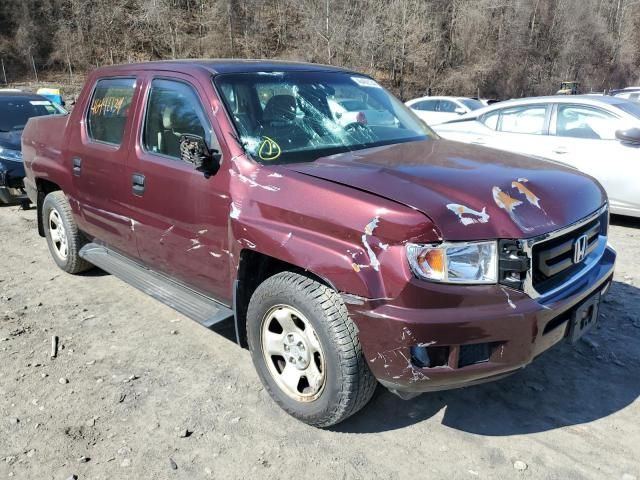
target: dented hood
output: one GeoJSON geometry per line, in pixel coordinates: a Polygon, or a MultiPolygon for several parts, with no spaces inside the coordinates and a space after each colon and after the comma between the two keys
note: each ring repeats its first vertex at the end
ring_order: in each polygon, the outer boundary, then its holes
{"type": "Polygon", "coordinates": [[[498,238],[526,238],[549,232],[573,223],[595,211],[606,201],[606,194],[594,179],[575,170],[551,162],[482,147],[443,140],[425,140],[344,153],[322,158],[310,163],[287,164],[286,168],[307,175],[359,189],[416,208],[431,218],[446,240],[474,240],[498,238]]]}

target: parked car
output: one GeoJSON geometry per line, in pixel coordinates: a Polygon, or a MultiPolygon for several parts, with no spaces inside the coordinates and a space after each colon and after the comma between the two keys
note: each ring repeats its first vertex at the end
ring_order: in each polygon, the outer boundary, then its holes
{"type": "Polygon", "coordinates": [[[368,403],[378,382],[405,399],[423,392],[471,385],[511,375],[562,339],[576,341],[597,322],[599,301],[610,287],[616,254],[607,244],[608,212],[606,193],[595,180],[570,168],[546,165],[522,156],[442,140],[374,80],[359,73],[330,66],[270,61],[198,60],[102,67],[92,72],[70,116],[30,119],[23,136],[27,192],[38,208],[38,231],[46,239],[55,264],[68,273],[78,273],[97,265],[208,327],[234,317],[238,343],[247,346],[265,389],[285,411],[306,423],[326,427],[344,420],[368,403]],[[395,120],[392,126],[336,123],[328,102],[336,94],[375,98],[395,120]]]}
{"type": "Polygon", "coordinates": [[[636,102],[640,102],[640,87],[627,87],[627,88],[616,90],[610,90],[609,94],[616,97],[622,98],[636,102]]]}
{"type": "Polygon", "coordinates": [[[578,169],[598,179],[608,192],[611,212],[623,215],[640,216],[640,190],[638,186],[640,171],[640,104],[609,96],[582,96],[541,97],[513,100],[475,111],[456,120],[436,127],[438,134],[448,139],[487,146],[508,151],[532,155],[553,160],[578,169]]]}
{"type": "Polygon", "coordinates": [[[29,118],[36,116],[63,114],[67,113],[45,98],[40,96],[13,90],[0,91],[0,203],[29,202],[23,188],[23,179],[25,175],[20,144],[22,131],[29,118]]]}
{"type": "Polygon", "coordinates": [[[456,118],[462,115],[484,107],[482,101],[475,99],[463,97],[440,97],[433,96],[429,97],[422,97],[405,102],[407,106],[412,109],[415,114],[429,125],[436,125],[456,118]]]}
{"type": "Polygon", "coordinates": [[[469,97],[473,100],[476,100],[480,102],[483,106],[487,106],[500,102],[501,100],[494,98],[487,98],[469,97]]]}
{"type": "Polygon", "coordinates": [[[356,98],[341,98],[339,99],[328,99],[327,101],[336,123],[343,127],[356,123],[372,126],[394,126],[395,118],[384,106],[372,99],[368,101],[356,98]]]}

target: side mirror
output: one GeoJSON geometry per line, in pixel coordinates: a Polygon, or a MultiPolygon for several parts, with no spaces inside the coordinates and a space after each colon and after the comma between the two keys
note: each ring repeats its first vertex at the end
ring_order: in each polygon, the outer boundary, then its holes
{"type": "Polygon", "coordinates": [[[467,113],[465,109],[461,107],[456,107],[454,111],[456,113],[459,115],[463,115],[463,114],[467,113]]]}
{"type": "Polygon", "coordinates": [[[617,130],[615,133],[616,138],[623,143],[627,144],[636,145],[640,146],[640,128],[632,128],[628,129],[622,130],[617,130]]]}
{"type": "Polygon", "coordinates": [[[186,134],[180,135],[180,154],[183,161],[193,164],[195,169],[202,172],[206,175],[211,175],[216,173],[220,166],[221,153],[216,150],[210,150],[205,141],[202,137],[196,135],[186,134]]]}

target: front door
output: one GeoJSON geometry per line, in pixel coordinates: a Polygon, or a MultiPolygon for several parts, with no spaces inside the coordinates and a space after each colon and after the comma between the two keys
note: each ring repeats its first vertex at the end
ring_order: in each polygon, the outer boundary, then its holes
{"type": "Polygon", "coordinates": [[[140,257],[150,267],[220,300],[227,299],[230,281],[228,239],[229,212],[227,199],[228,171],[221,168],[216,175],[206,176],[180,158],[180,136],[184,134],[197,135],[205,139],[209,146],[224,153],[225,147],[218,142],[211,108],[203,107],[211,104],[205,89],[192,77],[172,72],[169,76],[156,77],[150,76],[145,80],[146,94],[144,118],[136,135],[136,144],[129,170],[129,195],[136,223],[135,229],[140,257]]]}
{"type": "Polygon", "coordinates": [[[616,139],[615,131],[625,126],[623,121],[611,113],[600,108],[574,104],[558,104],[551,131],[553,140],[548,156],[558,161],[572,166],[596,178],[604,187],[608,195],[610,205],[620,213],[640,210],[640,191],[635,180],[640,176],[640,149],[637,145],[625,144],[616,139]]]}

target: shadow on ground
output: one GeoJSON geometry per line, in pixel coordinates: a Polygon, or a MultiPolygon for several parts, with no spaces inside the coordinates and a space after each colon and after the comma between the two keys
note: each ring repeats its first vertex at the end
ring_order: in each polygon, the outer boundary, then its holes
{"type": "Polygon", "coordinates": [[[640,229],[640,218],[626,216],[612,215],[610,220],[612,225],[620,226],[629,228],[633,228],[640,229]]]}
{"type": "Polygon", "coordinates": [[[615,282],[601,309],[599,325],[575,346],[565,342],[557,345],[540,357],[525,369],[500,381],[462,389],[424,394],[410,401],[404,401],[380,387],[371,403],[358,414],[335,428],[338,432],[370,433],[400,429],[433,417],[443,410],[442,424],[466,432],[494,436],[534,433],[593,421],[615,413],[633,403],[640,394],[640,378],[637,374],[640,360],[640,289],[624,283],[615,282]]]}

